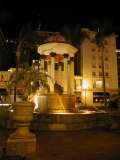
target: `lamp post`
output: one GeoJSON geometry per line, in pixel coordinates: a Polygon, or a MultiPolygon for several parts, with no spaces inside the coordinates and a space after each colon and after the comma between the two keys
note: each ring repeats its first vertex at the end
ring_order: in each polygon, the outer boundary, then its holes
{"type": "Polygon", "coordinates": [[[85,98],[85,107],[86,105],[86,92],[88,88],[89,84],[88,81],[84,80],[82,86],[82,87],[85,92],[84,96],[85,98]]]}
{"type": "Polygon", "coordinates": [[[86,106],[86,87],[85,89],[85,108],[86,106]]]}

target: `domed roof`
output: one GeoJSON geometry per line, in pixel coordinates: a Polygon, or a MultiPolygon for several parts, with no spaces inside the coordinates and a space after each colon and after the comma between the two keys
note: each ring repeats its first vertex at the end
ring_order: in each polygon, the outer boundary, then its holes
{"type": "Polygon", "coordinates": [[[45,40],[43,44],[42,42],[42,44],[38,46],[38,53],[42,55],[48,55],[52,52],[55,52],[57,54],[62,55],[66,53],[70,55],[72,57],[73,57],[75,53],[76,53],[78,49],[71,44],[71,43],[67,41],[65,37],[63,36],[58,32],[56,33],[45,40]]]}

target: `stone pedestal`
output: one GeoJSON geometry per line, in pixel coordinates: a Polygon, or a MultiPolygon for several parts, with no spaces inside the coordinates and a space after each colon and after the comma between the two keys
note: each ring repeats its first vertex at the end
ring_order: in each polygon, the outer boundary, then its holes
{"type": "Polygon", "coordinates": [[[30,133],[29,129],[30,121],[32,120],[33,116],[34,104],[29,102],[24,102],[25,101],[21,102],[16,102],[14,105],[15,110],[14,111],[14,121],[15,119],[17,129],[16,130],[14,133],[12,133],[8,139],[7,144],[7,155],[16,155],[27,156],[35,154],[36,150],[36,138],[34,134],[30,133]]]}

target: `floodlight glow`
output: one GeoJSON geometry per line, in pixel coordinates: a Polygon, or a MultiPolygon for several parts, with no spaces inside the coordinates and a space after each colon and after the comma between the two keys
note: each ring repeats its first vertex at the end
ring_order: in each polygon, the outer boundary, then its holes
{"type": "Polygon", "coordinates": [[[82,86],[83,89],[88,89],[89,85],[88,81],[84,80],[82,86]]]}

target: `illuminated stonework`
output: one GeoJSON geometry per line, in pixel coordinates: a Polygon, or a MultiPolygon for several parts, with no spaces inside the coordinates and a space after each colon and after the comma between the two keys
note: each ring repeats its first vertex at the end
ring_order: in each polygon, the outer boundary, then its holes
{"type": "MultiPolygon", "coordinates": [[[[77,49],[72,45],[66,41],[64,37],[59,34],[52,36],[46,40],[46,42],[42,44],[38,47],[38,53],[41,55],[45,55],[46,57],[46,59],[42,59],[42,60],[44,64],[46,60],[47,65],[46,70],[53,80],[55,80],[54,83],[56,83],[62,87],[63,89],[63,93],[66,94],[74,94],[74,61],[73,63],[74,56],[77,51],[77,49]]],[[[54,84],[50,83],[50,81],[49,80],[50,91],[54,93],[54,84]]]]}
{"type": "MultiPolygon", "coordinates": [[[[91,31],[87,29],[82,29],[89,35],[89,39],[86,38],[83,42],[80,47],[81,54],[81,58],[79,62],[79,67],[81,66],[80,71],[81,69],[81,76],[75,76],[75,83],[77,96],[79,95],[81,98],[81,105],[84,105],[85,103],[85,95],[83,94],[84,90],[83,83],[84,85],[84,81],[87,81],[89,85],[88,86],[86,89],[86,105],[89,106],[101,106],[104,104],[103,101],[103,85],[102,64],[101,51],[100,49],[95,42],[95,38],[96,32],[91,31]]],[[[112,34],[104,40],[104,48],[103,55],[104,61],[103,59],[104,69],[105,84],[107,100],[109,102],[111,95],[119,93],[118,92],[118,80],[117,65],[116,46],[116,35],[112,34]]]]}
{"type": "MultiPolygon", "coordinates": [[[[54,34],[41,43],[38,47],[38,52],[40,55],[40,62],[41,68],[43,68],[46,73],[50,76],[52,80],[48,79],[48,83],[50,88],[50,94],[59,93],[64,95],[68,94],[69,95],[76,95],[79,100],[80,104],[78,105],[95,106],[102,106],[103,104],[103,82],[102,67],[101,52],[100,48],[96,45],[95,40],[95,38],[96,32],[91,31],[87,29],[82,29],[89,35],[89,39],[87,38],[81,43],[80,48],[80,53],[77,53],[78,50],[68,41],[62,36],[58,33],[54,34]],[[79,75],[75,75],[74,70],[74,58],[76,53],[80,55],[80,59],[76,66],[80,68],[81,74],[79,75]],[[83,86],[86,81],[87,85],[83,86]]],[[[113,94],[117,94],[118,92],[118,78],[117,67],[116,44],[116,36],[112,34],[104,40],[104,60],[105,76],[107,99],[109,102],[109,97],[113,94]]]]}

